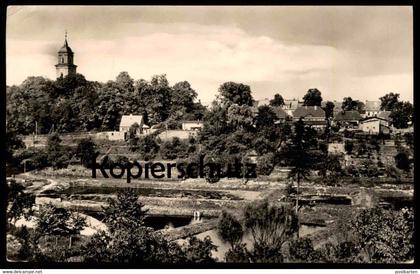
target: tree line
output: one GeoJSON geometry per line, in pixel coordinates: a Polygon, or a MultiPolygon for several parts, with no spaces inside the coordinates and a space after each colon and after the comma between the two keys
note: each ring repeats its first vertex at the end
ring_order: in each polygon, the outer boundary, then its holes
{"type": "Polygon", "coordinates": [[[169,126],[175,128],[180,126],[179,120],[201,120],[205,112],[205,108],[197,99],[197,93],[186,80],[170,86],[165,75],[156,75],[149,81],[141,79],[134,81],[127,72],[121,72],[114,81],[103,83],[87,81],[82,74],[71,75],[52,81],[42,77],[29,77],[19,86],[7,87],[6,97],[7,103],[6,110],[7,130],[19,134],[30,134],[34,133],[43,134],[51,132],[61,132],[90,131],[95,130],[102,131],[117,130],[122,115],[134,114],[143,115],[145,123],[152,125],[166,121],[171,122],[169,126]]]}

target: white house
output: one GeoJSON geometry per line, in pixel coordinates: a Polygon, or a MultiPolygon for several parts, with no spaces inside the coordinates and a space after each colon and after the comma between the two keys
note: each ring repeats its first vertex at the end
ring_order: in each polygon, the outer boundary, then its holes
{"type": "Polygon", "coordinates": [[[203,122],[201,121],[183,121],[182,124],[182,130],[186,131],[197,130],[201,129],[203,126],[203,122]]]}
{"type": "Polygon", "coordinates": [[[121,132],[128,132],[131,126],[137,123],[139,126],[138,134],[141,134],[143,129],[144,124],[143,117],[142,115],[135,115],[129,114],[131,115],[124,115],[122,116],[119,128],[120,133],[121,132]]]}
{"type": "Polygon", "coordinates": [[[381,133],[386,134],[390,134],[390,128],[389,121],[385,119],[378,117],[369,117],[360,121],[359,128],[361,130],[369,134],[375,135],[381,133]]]}
{"type": "Polygon", "coordinates": [[[364,116],[367,117],[373,117],[378,115],[380,111],[381,101],[370,101],[366,100],[365,103],[365,112],[364,116]]]}

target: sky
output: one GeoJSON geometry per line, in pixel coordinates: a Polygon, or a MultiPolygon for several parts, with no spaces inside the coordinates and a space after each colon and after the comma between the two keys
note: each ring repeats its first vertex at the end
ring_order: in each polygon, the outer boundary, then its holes
{"type": "Polygon", "coordinates": [[[6,35],[6,81],[8,85],[19,84],[29,76],[43,76],[55,80],[55,65],[57,61],[57,52],[64,42],[64,34],[67,29],[69,45],[75,53],[74,58],[78,73],[83,74],[88,80],[104,82],[115,79],[119,72],[127,71],[132,78],[150,80],[153,75],[166,74],[171,85],[179,81],[188,81],[198,94],[198,98],[204,103],[212,101],[222,83],[229,81],[239,82],[250,85],[254,99],[272,98],[276,92],[288,99],[297,98],[301,99],[308,89],[315,88],[321,90],[324,100],[340,100],[348,96],[361,100],[375,100],[389,92],[398,92],[402,100],[413,101],[413,18],[412,7],[405,6],[237,6],[31,6],[9,6],[7,12],[6,35]]]}

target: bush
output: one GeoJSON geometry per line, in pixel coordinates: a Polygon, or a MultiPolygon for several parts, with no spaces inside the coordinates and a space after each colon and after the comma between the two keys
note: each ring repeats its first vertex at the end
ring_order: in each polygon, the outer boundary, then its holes
{"type": "Polygon", "coordinates": [[[160,153],[163,159],[172,160],[178,158],[182,158],[186,156],[187,156],[188,145],[184,142],[179,139],[179,138],[175,137],[170,141],[166,141],[161,144],[160,149],[160,153]]]}
{"type": "Polygon", "coordinates": [[[274,154],[272,153],[268,153],[257,158],[257,174],[260,175],[270,175],[274,169],[275,165],[274,160],[274,154]]]}
{"type": "Polygon", "coordinates": [[[396,167],[400,169],[406,171],[404,172],[409,172],[410,170],[410,163],[409,158],[407,153],[401,152],[395,156],[396,167]]]}

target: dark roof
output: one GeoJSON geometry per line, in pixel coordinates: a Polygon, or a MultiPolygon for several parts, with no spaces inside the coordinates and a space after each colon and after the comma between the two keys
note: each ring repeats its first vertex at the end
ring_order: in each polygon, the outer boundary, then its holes
{"type": "Polygon", "coordinates": [[[377,115],[377,117],[387,120],[391,120],[389,116],[390,116],[391,112],[392,111],[380,111],[377,115]]]}
{"type": "Polygon", "coordinates": [[[67,40],[65,40],[65,42],[63,46],[62,46],[58,52],[59,53],[73,53],[73,52],[69,46],[68,45],[67,40]]]}
{"type": "Polygon", "coordinates": [[[285,119],[289,116],[286,112],[286,111],[281,108],[283,107],[273,107],[273,110],[278,118],[279,119],[285,119]]]}
{"type": "Polygon", "coordinates": [[[319,125],[326,125],[327,123],[327,121],[325,120],[319,121],[310,120],[303,122],[308,125],[314,125],[312,126],[319,125]]]}
{"type": "Polygon", "coordinates": [[[357,111],[341,111],[337,113],[336,112],[334,119],[334,120],[339,121],[359,121],[363,119],[359,112],[357,111]]]}
{"type": "Polygon", "coordinates": [[[300,106],[302,107],[298,107],[293,113],[293,117],[296,118],[305,117],[303,118],[310,116],[314,117],[325,118],[325,111],[319,106],[300,106]]]}
{"type": "Polygon", "coordinates": [[[388,120],[380,117],[374,116],[370,117],[367,117],[361,120],[360,122],[364,123],[365,122],[369,120],[373,120],[377,119],[378,120],[382,120],[388,122],[390,121],[388,120]]]}

